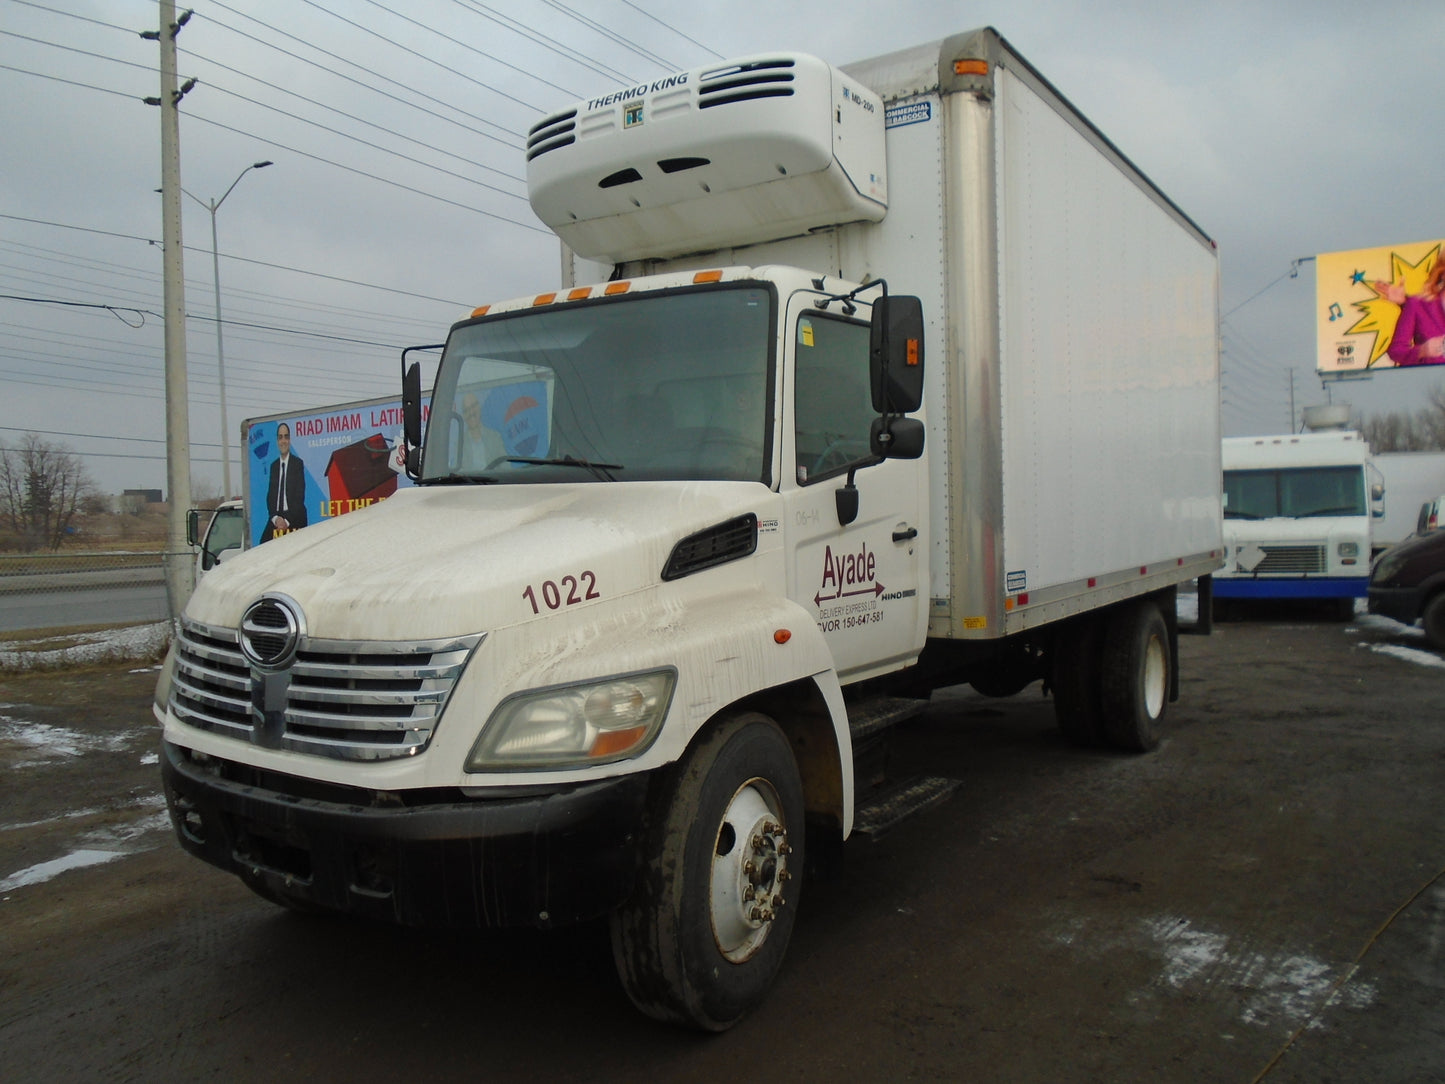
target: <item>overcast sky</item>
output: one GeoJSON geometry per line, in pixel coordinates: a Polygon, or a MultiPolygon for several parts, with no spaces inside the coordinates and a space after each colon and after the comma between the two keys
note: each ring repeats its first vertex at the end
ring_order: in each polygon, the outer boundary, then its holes
{"type": "MultiPolygon", "coordinates": [[[[707,4],[613,0],[231,0],[199,3],[180,37],[180,75],[200,80],[182,103],[181,146],[184,222],[193,471],[197,495],[220,493],[220,438],[210,215],[207,209],[251,162],[275,162],[244,176],[217,213],[231,443],[242,418],[395,392],[399,347],[444,339],[447,327],[476,305],[556,287],[558,245],[526,204],[522,142],[533,121],[574,101],[721,58],[792,48],[841,64],[992,24],[1220,245],[1225,429],[1231,435],[1288,431],[1292,377],[1296,409],[1326,399],[1315,373],[1314,264],[1292,262],[1318,253],[1445,238],[1445,3],[1088,3],[1065,0],[998,4],[893,0],[888,5],[754,2],[707,4]]],[[[0,299],[0,442],[33,430],[80,453],[103,491],[164,487],[159,110],[141,101],[159,92],[158,47],[138,35],[158,24],[155,0],[0,0],[0,294],[39,300],[0,299]]],[[[1394,371],[1332,389],[1363,413],[1414,408],[1445,373],[1394,371]]],[[[232,451],[233,488],[240,489],[238,451],[232,451]]]]}

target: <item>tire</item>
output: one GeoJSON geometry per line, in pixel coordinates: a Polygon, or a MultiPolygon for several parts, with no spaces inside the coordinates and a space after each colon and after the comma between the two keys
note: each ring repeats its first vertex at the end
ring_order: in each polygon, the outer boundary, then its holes
{"type": "Polygon", "coordinates": [[[659,789],[650,819],[644,862],[632,897],[611,916],[613,959],[628,997],[645,1015],[707,1031],[725,1031],[763,1000],[779,970],[794,923],[804,868],[804,811],[801,782],[790,744],[776,724],[764,715],[749,712],[727,718],[696,742],[659,789]]]}
{"type": "Polygon", "coordinates": [[[1101,702],[1105,740],[1112,748],[1145,753],[1157,747],[1160,736],[1159,729],[1168,703],[1171,680],[1171,656],[1168,627],[1162,615],[1152,602],[1143,601],[1117,608],[1109,617],[1102,652],[1101,679],[1101,702]]]}
{"type": "Polygon", "coordinates": [[[1445,652],[1445,591],[1439,591],[1426,604],[1422,612],[1422,624],[1427,642],[1436,650],[1445,652]]]}
{"type": "Polygon", "coordinates": [[[1103,744],[1100,655],[1101,627],[1098,617],[1088,616],[1075,619],[1059,630],[1054,646],[1050,681],[1057,725],[1067,741],[1079,747],[1090,748],[1103,744]]]}

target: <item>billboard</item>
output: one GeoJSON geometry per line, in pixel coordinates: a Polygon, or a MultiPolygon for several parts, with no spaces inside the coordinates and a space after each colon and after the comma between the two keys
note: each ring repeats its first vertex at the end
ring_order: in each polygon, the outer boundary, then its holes
{"type": "Polygon", "coordinates": [[[1354,375],[1384,369],[1445,364],[1445,241],[1437,240],[1317,255],[1317,369],[1322,377],[1354,375]]]}
{"type": "MultiPolygon", "coordinates": [[[[411,484],[403,469],[401,399],[370,400],[311,411],[300,411],[245,421],[246,467],[245,474],[248,544],[256,545],[295,529],[366,507],[411,484]]],[[[423,401],[423,417],[429,413],[429,396],[423,401]]]]}

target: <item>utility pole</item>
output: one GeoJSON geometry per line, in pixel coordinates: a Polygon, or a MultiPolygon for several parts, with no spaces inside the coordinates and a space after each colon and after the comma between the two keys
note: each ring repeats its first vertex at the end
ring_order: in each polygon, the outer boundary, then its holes
{"type": "Polygon", "coordinates": [[[1296,414],[1295,399],[1295,368],[1291,367],[1289,371],[1290,395],[1290,422],[1288,431],[1292,434],[1296,432],[1295,423],[1296,414]]]}
{"type": "Polygon", "coordinates": [[[175,625],[194,588],[194,570],[186,535],[186,518],[191,499],[191,486],[180,172],[178,104],[193,83],[180,90],[177,85],[177,60],[176,39],[190,12],[177,21],[174,0],[159,0],[160,31],[143,33],[141,37],[158,41],[160,48],[160,96],[146,102],[160,106],[161,118],[165,375],[168,513],[166,551],[163,559],[170,618],[175,625]]]}

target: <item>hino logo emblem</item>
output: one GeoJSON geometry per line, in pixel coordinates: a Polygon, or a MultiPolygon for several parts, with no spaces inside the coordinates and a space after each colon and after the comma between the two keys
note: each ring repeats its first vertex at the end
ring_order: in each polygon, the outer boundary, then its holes
{"type": "Polygon", "coordinates": [[[245,657],[258,668],[272,671],[286,668],[294,661],[300,640],[304,634],[304,624],[298,604],[287,596],[267,595],[251,604],[244,613],[239,630],[240,647],[245,657]]]}

